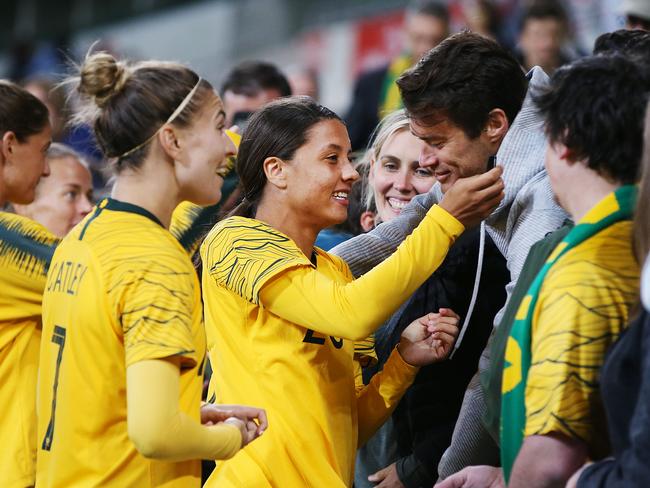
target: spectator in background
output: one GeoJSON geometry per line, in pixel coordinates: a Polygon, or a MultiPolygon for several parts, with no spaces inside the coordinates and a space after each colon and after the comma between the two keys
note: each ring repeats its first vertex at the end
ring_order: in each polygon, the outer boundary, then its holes
{"type": "Polygon", "coordinates": [[[461,1],[459,4],[465,19],[466,28],[472,32],[479,34],[497,41],[504,47],[506,44],[501,35],[501,20],[499,12],[495,4],[492,0],[478,0],[471,2],[465,2],[461,1]]]}
{"type": "Polygon", "coordinates": [[[90,128],[84,125],[78,124],[73,126],[69,123],[66,102],[66,95],[63,87],[57,85],[55,80],[44,76],[36,76],[23,81],[24,88],[45,104],[49,111],[52,128],[52,141],[65,144],[75,151],[88,162],[91,173],[93,186],[98,194],[107,193],[107,183],[102,164],[102,157],[90,128]]]}
{"type": "Polygon", "coordinates": [[[638,29],[650,31],[650,2],[647,0],[623,0],[623,12],[625,16],[626,26],[627,29],[638,29]]]}
{"type": "Polygon", "coordinates": [[[291,89],[291,95],[302,95],[311,97],[315,101],[319,101],[319,86],[318,75],[315,70],[308,68],[296,68],[289,71],[288,75],[288,79],[291,89]]]}
{"type": "MultiPolygon", "coordinates": [[[[262,61],[245,61],[232,68],[226,76],[221,88],[221,94],[226,114],[225,127],[238,126],[240,134],[244,131],[252,114],[269,102],[278,98],[291,96],[292,92],[288,79],[274,64],[262,61]]],[[[241,195],[237,187],[239,180],[237,173],[233,170],[225,177],[221,201],[208,212],[204,212],[208,217],[206,221],[210,223],[206,230],[217,221],[217,214],[225,214],[239,202],[241,195]]]]}
{"type": "Polygon", "coordinates": [[[385,66],[361,75],[355,85],[352,103],[345,118],[349,133],[353,150],[359,150],[366,147],[371,134],[382,117],[402,107],[402,101],[395,81],[404,71],[412,66],[428,51],[439,44],[449,33],[449,16],[446,6],[439,1],[425,0],[414,0],[407,6],[405,20],[405,35],[406,39],[405,52],[385,66]]]}
{"type": "Polygon", "coordinates": [[[517,55],[519,61],[527,71],[536,66],[541,67],[549,76],[560,66],[571,60],[562,50],[568,34],[568,23],[566,13],[561,4],[553,0],[539,0],[532,4],[524,11],[521,22],[517,55]]]}
{"type": "Polygon", "coordinates": [[[40,180],[35,193],[35,198],[32,203],[24,205],[14,205],[15,212],[42,225],[58,238],[62,238],[91,211],[93,203],[93,191],[91,175],[88,165],[76,151],[60,143],[53,143],[47,153],[47,159],[50,169],[49,176],[40,180]]]}
{"type": "Polygon", "coordinates": [[[221,92],[226,113],[226,126],[239,125],[240,129],[244,129],[250,115],[258,110],[268,102],[278,98],[292,95],[291,87],[286,77],[275,65],[262,61],[245,61],[235,66],[227,75],[221,87],[221,92]]]}
{"type": "Polygon", "coordinates": [[[44,103],[48,109],[52,131],[52,138],[54,142],[62,142],[65,135],[66,123],[66,118],[64,114],[65,106],[65,95],[64,91],[61,87],[57,87],[55,81],[45,77],[39,76],[29,78],[22,83],[23,87],[29,92],[44,103]]]}

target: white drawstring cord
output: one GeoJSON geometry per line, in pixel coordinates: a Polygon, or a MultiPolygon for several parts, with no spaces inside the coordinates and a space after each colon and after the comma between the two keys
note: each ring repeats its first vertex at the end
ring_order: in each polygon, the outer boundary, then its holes
{"type": "Polygon", "coordinates": [[[480,284],[483,261],[485,242],[485,222],[483,220],[480,227],[480,238],[478,259],[473,291],[469,307],[464,321],[453,349],[448,358],[452,359],[455,353],[459,348],[464,336],[472,316],[476,302],[477,297],[480,284]]]}

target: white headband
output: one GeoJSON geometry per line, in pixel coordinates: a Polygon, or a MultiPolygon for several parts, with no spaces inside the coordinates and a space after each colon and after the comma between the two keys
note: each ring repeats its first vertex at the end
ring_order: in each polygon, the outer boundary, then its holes
{"type": "Polygon", "coordinates": [[[160,131],[165,125],[170,123],[174,121],[177,116],[184,110],[189,103],[196,92],[203,78],[199,77],[198,81],[192,89],[182,101],[170,116],[160,127],[155,133],[142,143],[118,156],[116,157],[119,159],[127,156],[131,154],[149,143],[157,136],[160,131]]]}

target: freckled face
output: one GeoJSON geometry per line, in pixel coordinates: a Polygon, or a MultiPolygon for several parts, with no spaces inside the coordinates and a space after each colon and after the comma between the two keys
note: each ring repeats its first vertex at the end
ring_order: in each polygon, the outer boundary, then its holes
{"type": "Polygon", "coordinates": [[[288,202],[292,209],[300,214],[301,218],[322,229],[346,220],[349,202],[349,195],[352,185],[359,177],[350,160],[351,146],[346,127],[337,119],[328,119],[317,123],[309,129],[306,143],[297,150],[287,166],[287,178],[288,202]]]}

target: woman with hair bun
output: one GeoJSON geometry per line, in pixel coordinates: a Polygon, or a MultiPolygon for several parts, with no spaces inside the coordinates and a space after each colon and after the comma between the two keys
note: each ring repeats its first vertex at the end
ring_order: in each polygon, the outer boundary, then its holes
{"type": "Polygon", "coordinates": [[[181,64],[149,61],[129,65],[101,52],[88,55],[73,81],[84,103],[76,118],[91,125],[103,154],[114,162],[115,182],[111,197],[105,199],[61,241],[51,261],[43,299],[43,328],[38,389],[38,431],[37,486],[79,486],[198,487],[200,483],[200,459],[226,459],[266,429],[265,413],[257,408],[199,406],[206,347],[198,279],[188,255],[168,230],[174,209],[182,200],[206,206],[218,201],[228,158],[236,150],[224,131],[224,106],[209,83],[181,64]]]}

